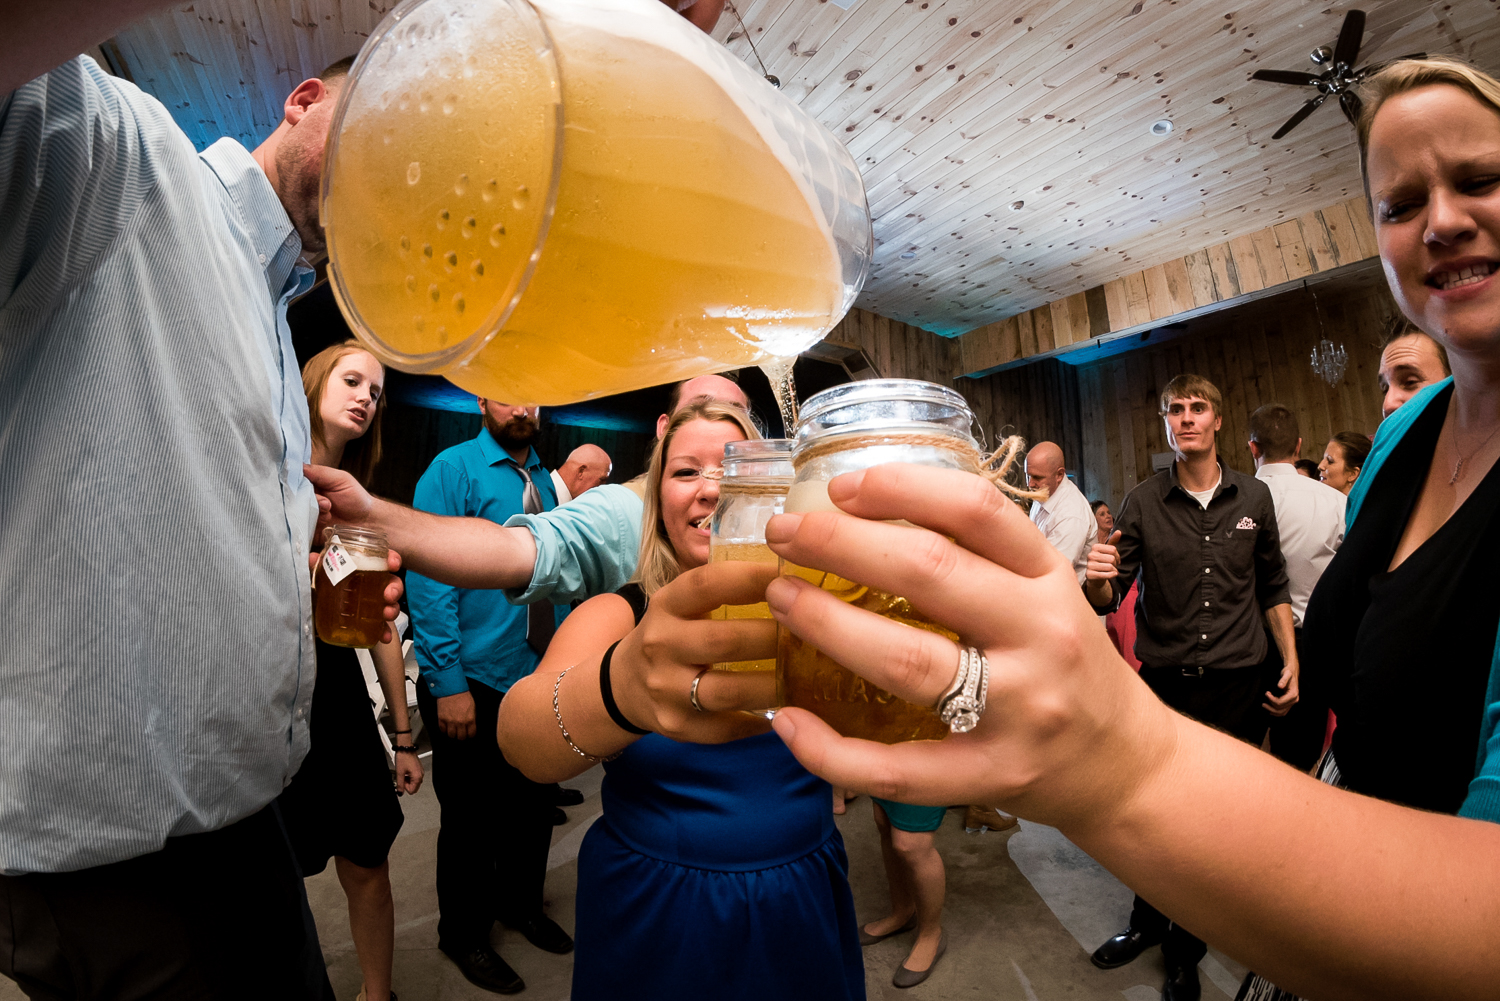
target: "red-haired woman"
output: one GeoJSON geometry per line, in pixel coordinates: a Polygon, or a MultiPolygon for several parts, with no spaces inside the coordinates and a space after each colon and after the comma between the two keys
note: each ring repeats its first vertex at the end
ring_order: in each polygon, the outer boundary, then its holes
{"type": "MultiPolygon", "coordinates": [[[[374,718],[365,681],[354,651],[317,642],[317,675],[311,715],[311,748],[296,777],[278,800],[304,877],[320,873],[332,857],[348,902],[351,933],[363,973],[362,999],[396,998],[390,989],[394,938],[394,913],[387,855],[403,820],[374,718]]],[[[380,456],[380,421],[384,408],[384,367],[353,339],[325,349],[308,361],[302,373],[310,414],[312,463],[345,469],[367,485],[380,456]]],[[[402,792],[415,793],[424,773],[412,745],[399,636],[371,651],[396,729],[396,780],[402,792]]]]}

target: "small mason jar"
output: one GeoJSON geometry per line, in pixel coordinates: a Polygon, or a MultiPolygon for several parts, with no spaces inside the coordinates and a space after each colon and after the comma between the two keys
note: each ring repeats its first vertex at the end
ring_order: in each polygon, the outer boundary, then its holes
{"type": "MultiPolygon", "coordinates": [[[[764,529],[771,516],[782,513],[786,496],[793,479],[791,456],[793,442],[788,439],[761,439],[726,443],[718,504],[711,518],[711,563],[734,561],[777,565],[778,557],[767,548],[764,529]]],[[[722,605],[711,614],[712,619],[771,619],[768,605],[764,601],[751,605],[722,605]]],[[[776,664],[774,657],[769,659],[715,663],[713,669],[740,671],[774,671],[776,664]]]]}
{"type": "MultiPolygon", "coordinates": [[[[894,461],[978,473],[978,448],[971,431],[975,417],[963,397],[947,387],[915,380],[884,379],[859,381],[827,389],[803,402],[793,453],[795,477],[784,508],[788,514],[837,509],[828,498],[827,481],[838,475],[894,461]]],[[[781,628],[778,636],[777,687],[779,704],[811,710],[842,735],[890,743],[947,737],[949,730],[932,708],[911,704],[853,674],[813,646],[781,628]]],[[[918,613],[905,598],[859,584],[826,572],[782,562],[782,574],[800,576],[847,602],[906,625],[943,634],[957,641],[957,636],[918,613]]]]}
{"type": "Polygon", "coordinates": [[[384,593],[390,580],[387,539],[383,532],[344,525],[335,525],[323,530],[324,549],[314,578],[315,625],[319,638],[328,645],[371,649],[380,642],[386,626],[384,593]]]}

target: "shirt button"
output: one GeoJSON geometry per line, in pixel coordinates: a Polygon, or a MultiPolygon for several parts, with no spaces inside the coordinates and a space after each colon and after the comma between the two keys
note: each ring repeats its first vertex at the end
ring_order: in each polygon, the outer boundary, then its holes
{"type": "Polygon", "coordinates": [[[266,263],[266,255],[262,253],[258,255],[259,263],[264,264],[266,263]]]}
{"type": "Polygon", "coordinates": [[[1211,568],[1204,568],[1204,573],[1207,574],[1211,573],[1211,568]]]}
{"type": "Polygon", "coordinates": [[[1203,640],[1207,640],[1207,635],[1202,633],[1200,638],[1203,640]]]}
{"type": "Polygon", "coordinates": [[[301,708],[297,709],[295,714],[297,719],[301,720],[304,716],[304,712],[301,708]]]}
{"type": "Polygon", "coordinates": [[[1209,601],[1206,601],[1203,603],[1205,607],[1209,607],[1210,603],[1209,601]]]}

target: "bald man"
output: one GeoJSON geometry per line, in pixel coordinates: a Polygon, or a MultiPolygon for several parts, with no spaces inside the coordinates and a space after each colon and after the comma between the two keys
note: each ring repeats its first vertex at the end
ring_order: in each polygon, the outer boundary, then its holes
{"type": "Polygon", "coordinates": [[[1382,418],[1388,417],[1397,409],[1423,388],[1446,378],[1451,374],[1445,349],[1429,335],[1409,324],[1404,324],[1383,343],[1378,373],[1379,388],[1382,394],[1382,418]]]}
{"type": "Polygon", "coordinates": [[[595,444],[584,444],[573,450],[561,467],[550,473],[557,493],[559,506],[567,503],[589,490],[602,484],[612,470],[612,461],[608,453],[595,444]]]}
{"type": "Polygon", "coordinates": [[[1034,503],[1031,510],[1031,519],[1051,545],[1072,563],[1080,585],[1084,584],[1088,561],[1088,553],[1097,536],[1097,523],[1089,502],[1066,475],[1064,456],[1060,447],[1048,440],[1036,444],[1028,453],[1025,464],[1028,483],[1032,490],[1045,490],[1048,495],[1046,500],[1034,503]]]}
{"type": "MultiPolygon", "coordinates": [[[[529,604],[543,600],[560,605],[617,590],[635,574],[644,512],[644,482],[600,485],[565,505],[543,513],[514,515],[502,527],[481,518],[440,517],[370,496],[348,473],[323,467],[308,467],[308,476],[317,488],[325,519],[384,530],[390,546],[402,555],[409,569],[444,584],[467,589],[502,589],[513,604],[529,604]]],[[[735,382],[721,376],[700,376],[673,387],[671,412],[689,402],[706,398],[748,409],[748,398],[735,382]]],[[[670,418],[665,414],[658,418],[657,427],[664,430],[670,418]]]]}

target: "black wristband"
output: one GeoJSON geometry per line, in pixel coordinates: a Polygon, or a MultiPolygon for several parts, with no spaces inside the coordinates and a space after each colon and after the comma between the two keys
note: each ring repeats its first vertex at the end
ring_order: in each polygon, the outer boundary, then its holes
{"type": "Polygon", "coordinates": [[[416,746],[407,745],[393,744],[392,749],[393,753],[409,753],[414,755],[418,754],[418,750],[416,746]]]}
{"type": "Polygon", "coordinates": [[[620,641],[616,641],[606,651],[600,664],[599,675],[601,698],[609,716],[620,728],[632,734],[645,735],[653,732],[636,726],[627,719],[619,708],[615,700],[610,679],[610,671],[612,656],[620,641]]]}

